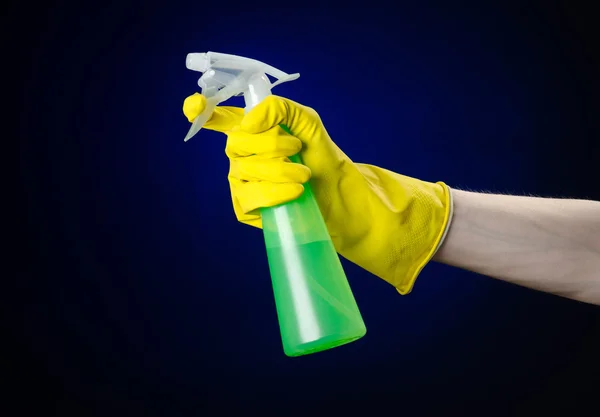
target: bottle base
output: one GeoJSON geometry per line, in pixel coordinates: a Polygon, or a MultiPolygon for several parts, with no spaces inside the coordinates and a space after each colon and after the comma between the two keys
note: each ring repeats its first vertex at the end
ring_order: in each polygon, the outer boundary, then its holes
{"type": "Polygon", "coordinates": [[[284,348],[284,353],[289,357],[297,357],[311,354],[327,350],[353,342],[361,338],[366,334],[366,329],[363,333],[357,334],[345,337],[337,335],[325,337],[317,340],[295,346],[292,348],[284,348]]]}

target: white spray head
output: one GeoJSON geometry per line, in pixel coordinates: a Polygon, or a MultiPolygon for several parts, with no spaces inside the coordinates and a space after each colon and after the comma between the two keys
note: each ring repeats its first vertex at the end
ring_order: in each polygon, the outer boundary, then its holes
{"type": "Polygon", "coordinates": [[[190,129],[184,140],[187,141],[193,137],[211,117],[214,110],[217,105],[233,96],[243,95],[246,103],[246,111],[248,111],[271,93],[271,89],[284,82],[292,81],[298,78],[300,74],[288,74],[262,62],[252,59],[234,55],[213,52],[191,53],[186,56],[186,68],[203,73],[198,82],[206,99],[206,106],[203,112],[194,120],[190,129]],[[277,79],[276,83],[271,83],[267,75],[277,79]]]}

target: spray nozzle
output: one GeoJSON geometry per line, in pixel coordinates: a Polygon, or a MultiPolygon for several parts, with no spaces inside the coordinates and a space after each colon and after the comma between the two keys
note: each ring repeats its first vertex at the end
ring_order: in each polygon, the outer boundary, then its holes
{"type": "Polygon", "coordinates": [[[271,89],[284,82],[292,81],[298,78],[300,74],[289,74],[256,60],[234,55],[211,52],[204,53],[189,53],[186,58],[186,68],[203,73],[198,82],[206,99],[206,106],[203,112],[194,120],[190,129],[184,140],[187,141],[196,134],[209,119],[218,104],[234,96],[244,95],[247,112],[271,93],[271,89]],[[267,74],[278,80],[274,84],[270,81],[267,74]]]}

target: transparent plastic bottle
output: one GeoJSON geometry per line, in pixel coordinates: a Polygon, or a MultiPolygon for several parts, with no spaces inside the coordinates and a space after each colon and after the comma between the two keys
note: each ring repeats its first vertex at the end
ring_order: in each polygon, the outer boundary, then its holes
{"type": "MultiPolygon", "coordinates": [[[[276,206],[261,209],[264,236],[282,342],[285,354],[292,357],[318,352],[346,344],[363,337],[366,333],[366,328],[309,182],[304,184],[305,190],[298,199],[276,206]]],[[[270,94],[273,87],[284,82],[297,79],[299,74],[288,74],[258,61],[233,55],[209,52],[189,55],[186,60],[188,68],[205,73],[198,82],[207,98],[207,109],[194,121],[185,141],[195,135],[209,118],[216,105],[235,95],[243,94],[248,112],[270,94]],[[272,85],[266,74],[279,79],[272,85]]],[[[296,155],[290,158],[292,162],[302,163],[300,155],[296,155]]],[[[292,134],[288,128],[282,125],[283,129],[292,134]]]]}

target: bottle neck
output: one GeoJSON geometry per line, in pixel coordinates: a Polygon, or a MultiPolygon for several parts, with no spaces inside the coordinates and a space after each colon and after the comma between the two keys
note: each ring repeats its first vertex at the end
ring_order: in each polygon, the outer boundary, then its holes
{"type": "Polygon", "coordinates": [[[270,95],[271,95],[270,82],[266,75],[262,73],[258,73],[251,77],[248,83],[248,89],[244,93],[244,97],[246,106],[245,109],[245,113],[249,112],[250,110],[258,104],[265,98],[270,95]]]}

